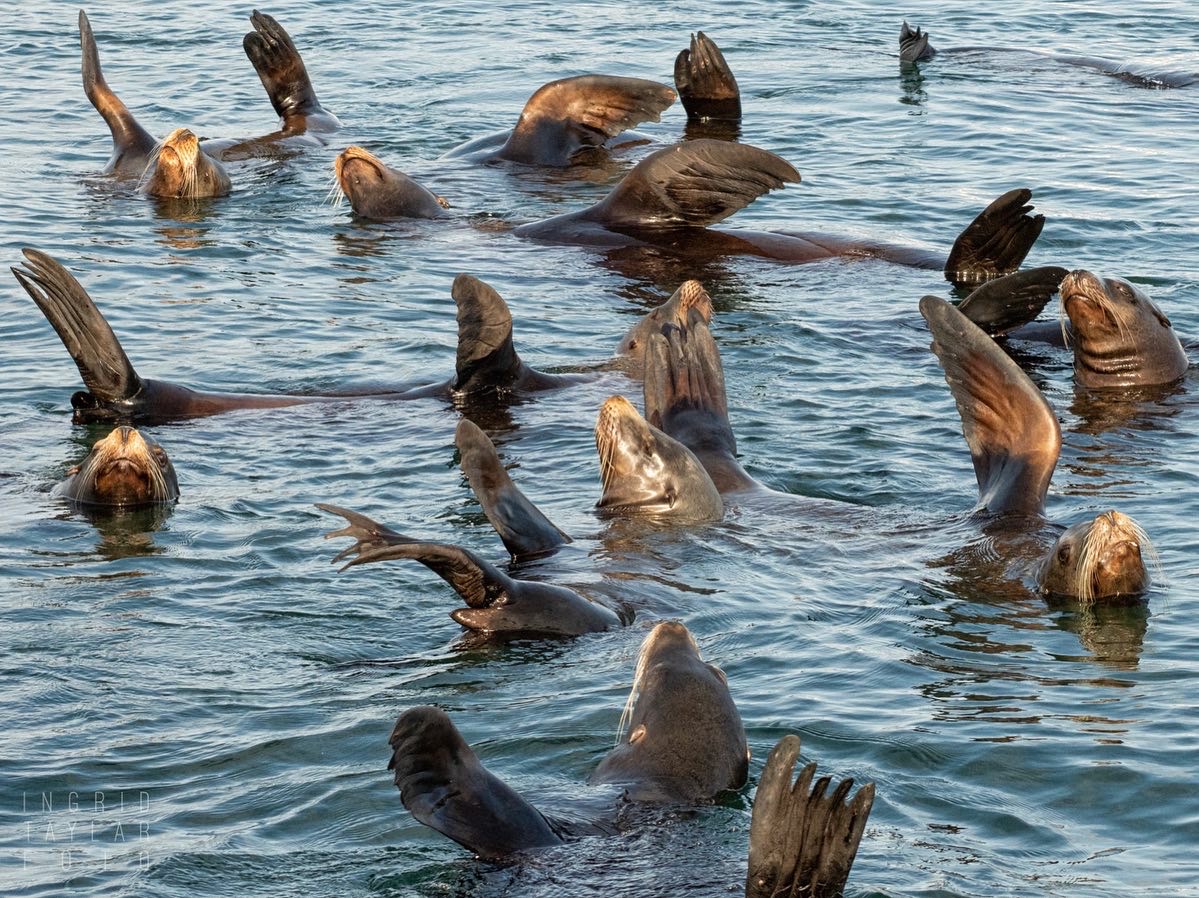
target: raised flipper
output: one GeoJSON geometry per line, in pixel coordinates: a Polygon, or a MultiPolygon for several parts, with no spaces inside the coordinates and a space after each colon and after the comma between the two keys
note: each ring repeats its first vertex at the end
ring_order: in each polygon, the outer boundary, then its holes
{"type": "Polygon", "coordinates": [[[635,229],[656,228],[701,227],[723,220],[768,192],[800,181],[800,175],[788,162],[768,151],[745,144],[712,139],[696,139],[661,149],[642,160],[603,200],[581,214],[581,218],[600,222],[609,227],[635,229]]]}
{"type": "Polygon", "coordinates": [[[113,153],[105,171],[125,177],[139,177],[145,169],[155,149],[156,141],[137,121],[125,105],[108,86],[101,71],[97,47],[87,15],[81,9],[78,19],[82,57],[82,77],[85,94],[109,127],[113,142],[113,153]]]}
{"type": "Polygon", "coordinates": [[[511,313],[505,301],[489,284],[467,274],[458,274],[453,283],[451,293],[457,305],[458,341],[456,360],[456,375],[452,387],[455,391],[466,392],[489,386],[500,388],[510,386],[519,378],[525,367],[513,344],[511,313]]]}
{"type": "Polygon", "coordinates": [[[831,792],[826,792],[832,780],[824,776],[812,784],[817,765],[813,762],[805,766],[792,786],[792,775],[800,750],[800,739],[790,734],[779,741],[768,758],[754,800],[751,822],[746,898],[774,898],[778,896],[802,896],[806,898],[837,898],[842,894],[874,801],[874,784],[863,786],[849,802],[844,801],[855,784],[851,778],[842,782],[831,792]]]}
{"type": "Polygon", "coordinates": [[[1000,336],[1035,319],[1058,289],[1068,270],[1062,267],[1046,266],[1021,271],[989,281],[975,289],[958,306],[959,311],[990,335],[1000,336]]]}
{"type": "Polygon", "coordinates": [[[1061,437],[1059,423],[1044,396],[1016,363],[986,334],[949,303],[935,296],[924,296],[919,306],[934,338],[932,348],[941,363],[962,419],[963,434],[970,450],[979,487],[979,505],[992,513],[1042,514],[1044,499],[1060,451],[1061,437]]]}
{"type": "Polygon", "coordinates": [[[461,466],[487,517],[514,558],[528,557],[547,553],[570,541],[569,537],[552,523],[514,484],[501,462],[491,441],[481,429],[467,418],[458,423],[455,441],[459,451],[461,466]]]}
{"type": "Polygon", "coordinates": [[[659,120],[661,113],[673,103],[676,93],[667,86],[649,80],[603,75],[584,75],[554,81],[542,86],[530,97],[507,141],[497,153],[497,157],[520,163],[559,166],[569,165],[574,154],[583,148],[600,146],[609,139],[642,122],[659,120]]]}
{"type": "Polygon", "coordinates": [[[918,27],[913,31],[905,20],[902,25],[899,40],[901,62],[913,62],[930,59],[938,52],[929,43],[929,35],[918,27]]]}
{"type": "Polygon", "coordinates": [[[389,740],[392,751],[389,766],[403,803],[413,817],[485,859],[499,858],[524,850],[557,844],[563,841],[547,818],[507,785],[487,770],[444,712],[433,706],[411,708],[399,716],[389,740]]]}
{"type": "Polygon", "coordinates": [[[356,554],[341,570],[368,563],[397,559],[413,559],[426,566],[451,586],[469,607],[453,610],[449,616],[468,629],[490,634],[513,635],[574,636],[620,626],[620,620],[614,612],[566,588],[550,584],[511,578],[470,551],[456,546],[412,540],[361,515],[333,505],[317,504],[318,508],[346,518],[351,526],[326,534],[326,538],[350,536],[356,543],[337,555],[334,561],[356,554]]]}
{"type": "Polygon", "coordinates": [[[740,120],[742,113],[738,85],[719,47],[701,31],[691,36],[689,49],[681,50],[675,61],[674,77],[680,100],[691,120],[740,120]]]}
{"type": "Polygon", "coordinates": [[[244,50],[255,68],[275,110],[282,120],[282,131],[301,133],[310,128],[309,117],[319,114],[330,117],[335,128],[337,122],[321,106],[316,96],[301,56],[285,29],[271,16],[254,10],[250,20],[254,30],[246,34],[243,40],[244,50]]]}
{"type": "Polygon", "coordinates": [[[1044,225],[1044,215],[1027,215],[1033,207],[1029,202],[1033,193],[1028,189],[1014,189],[1002,195],[986,207],[957,238],[949,254],[944,271],[946,278],[956,284],[972,285],[1016,271],[1034,244],[1044,225]]]}
{"type": "Polygon", "coordinates": [[[108,323],[79,282],[56,260],[37,250],[27,248],[22,251],[26,259],[24,269],[11,267],[14,276],[42,311],[59,336],[75,363],[90,394],[81,392],[72,397],[72,404],[79,409],[82,403],[89,405],[118,404],[132,399],[142,388],[142,383],[108,323]]]}

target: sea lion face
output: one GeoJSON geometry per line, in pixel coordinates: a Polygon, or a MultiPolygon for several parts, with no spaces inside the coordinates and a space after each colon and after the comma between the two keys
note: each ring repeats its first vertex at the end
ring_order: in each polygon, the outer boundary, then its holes
{"type": "Polygon", "coordinates": [[[440,217],[448,204],[444,199],[435,195],[401,172],[389,167],[371,153],[358,146],[350,146],[333,161],[338,188],[348,198],[355,213],[368,218],[418,217],[423,218],[440,217]]]}
{"type": "Polygon", "coordinates": [[[1166,316],[1144,293],[1126,281],[1116,278],[1100,278],[1084,269],[1067,274],[1060,287],[1062,305],[1071,322],[1075,346],[1075,373],[1079,385],[1096,388],[1116,388],[1170,383],[1182,376],[1190,363],[1166,316]]]}
{"type": "Polygon", "coordinates": [[[713,312],[711,297],[698,280],[688,280],[682,284],[666,302],[654,308],[626,333],[617,350],[618,355],[628,355],[641,360],[650,335],[661,331],[664,326],[672,324],[681,327],[687,326],[691,309],[696,309],[704,323],[710,323],[713,312]]]}
{"type": "Polygon", "coordinates": [[[621,722],[624,734],[618,746],[600,763],[593,780],[624,784],[633,800],[693,801],[710,799],[723,790],[738,788],[746,782],[749,752],[742,723],[727,686],[727,679],[720,669],[705,663],[691,634],[681,623],[668,621],[658,624],[642,644],[634,677],[634,683],[621,722]]]}
{"type": "Polygon", "coordinates": [[[604,492],[596,506],[607,511],[665,515],[693,520],[719,520],[723,515],[723,502],[710,477],[692,452],[680,443],[647,423],[624,397],[613,396],[604,403],[598,416],[595,432],[604,492]]]}
{"type": "Polygon", "coordinates": [[[1153,553],[1152,545],[1144,531],[1135,521],[1116,511],[1108,511],[1091,520],[1077,523],[1060,536],[1038,570],[1038,584],[1044,593],[1077,599],[1084,603],[1109,602],[1136,597],[1144,593],[1150,583],[1150,576],[1144,564],[1143,553],[1153,553]]]}
{"type": "Polygon", "coordinates": [[[147,195],[165,198],[194,198],[227,196],[231,189],[231,181],[224,167],[216,160],[204,153],[195,134],[186,128],[175,130],[164,140],[147,169],[142,189],[147,195]]]}
{"type": "Polygon", "coordinates": [[[59,493],[76,502],[97,505],[130,507],[175,501],[180,493],[174,469],[164,450],[157,442],[128,426],[120,426],[96,443],[84,461],[70,472],[67,479],[59,488],[59,493]]]}

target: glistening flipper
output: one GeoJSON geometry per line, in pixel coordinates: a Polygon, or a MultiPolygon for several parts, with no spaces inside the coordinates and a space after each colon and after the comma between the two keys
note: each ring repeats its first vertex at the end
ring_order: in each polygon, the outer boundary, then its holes
{"type": "Polygon", "coordinates": [[[1046,266],[1016,272],[984,283],[969,294],[958,306],[959,311],[991,336],[1000,336],[1035,319],[1058,290],[1067,273],[1064,267],[1046,266]]]}
{"type": "Polygon", "coordinates": [[[1030,215],[1032,191],[1024,188],[1010,190],[990,203],[958,236],[948,256],[944,271],[946,278],[954,283],[975,284],[1017,271],[1043,229],[1045,219],[1043,214],[1030,215]]]}
{"type": "Polygon", "coordinates": [[[319,113],[325,113],[316,96],[303,61],[287,31],[271,16],[254,10],[251,16],[252,31],[246,34],[243,40],[244,50],[255,68],[276,112],[281,118],[284,131],[304,131],[308,128],[307,117],[319,113]]]}
{"type": "Polygon", "coordinates": [[[777,896],[804,896],[808,898],[836,898],[842,894],[873,804],[874,784],[866,784],[846,803],[855,781],[847,778],[829,793],[830,777],[822,777],[813,784],[817,765],[813,761],[802,769],[793,786],[792,777],[801,746],[798,736],[787,735],[775,747],[768,758],[754,800],[751,822],[746,898],[773,898],[777,896]]]}
{"type": "Polygon", "coordinates": [[[719,47],[701,31],[691,36],[689,48],[679,52],[674,65],[674,78],[681,102],[691,120],[740,120],[742,112],[738,85],[719,47]]]}
{"type": "Polygon", "coordinates": [[[156,141],[138,122],[126,106],[108,86],[101,69],[96,42],[86,13],[81,10],[78,19],[82,57],[82,78],[85,94],[109,127],[113,142],[113,154],[105,170],[126,177],[137,177],[141,175],[155,150],[156,141]]]}

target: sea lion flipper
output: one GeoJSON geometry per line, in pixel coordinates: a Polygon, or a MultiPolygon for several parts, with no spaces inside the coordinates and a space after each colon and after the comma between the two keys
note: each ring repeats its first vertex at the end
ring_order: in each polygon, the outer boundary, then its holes
{"type": "Polygon", "coordinates": [[[768,192],[800,181],[800,174],[787,162],[773,153],[750,145],[714,139],[695,139],[658,150],[638,163],[607,197],[582,215],[611,227],[702,227],[721,221],[768,192]]]}
{"type": "Polygon", "coordinates": [[[244,50],[255,68],[275,110],[282,120],[284,130],[288,130],[290,125],[308,115],[322,110],[301,57],[287,31],[272,16],[253,10],[250,20],[254,30],[246,34],[243,40],[244,50]]]}
{"type": "Polygon", "coordinates": [[[691,36],[689,49],[681,50],[675,61],[674,77],[679,96],[690,120],[740,120],[742,112],[738,85],[719,47],[701,31],[691,36]]]}
{"type": "Polygon", "coordinates": [[[1050,299],[1058,290],[1068,270],[1057,266],[1046,266],[1021,271],[988,281],[975,289],[958,306],[958,310],[990,335],[999,336],[1036,319],[1050,299]]]}
{"type": "Polygon", "coordinates": [[[108,323],[83,287],[67,269],[48,255],[32,248],[26,248],[24,268],[11,267],[14,276],[42,311],[75,362],[92,399],[101,403],[123,402],[135,396],[142,387],[142,383],[108,323]]]}
{"type": "Polygon", "coordinates": [[[461,466],[488,519],[514,558],[544,554],[570,542],[570,538],[557,527],[516,487],[502,464],[490,439],[477,425],[465,418],[458,423],[455,440],[460,454],[461,466]]]}
{"type": "Polygon", "coordinates": [[[971,453],[979,488],[979,504],[991,513],[1014,512],[1039,515],[1061,447],[1060,426],[1046,399],[1025,372],[985,333],[948,302],[935,296],[924,296],[919,307],[935,340],[931,346],[941,363],[962,419],[963,433],[971,453]]]}
{"type": "Polygon", "coordinates": [[[902,25],[899,40],[901,62],[913,62],[930,59],[936,54],[936,50],[929,44],[929,35],[918,27],[913,31],[905,20],[902,25]]]}
{"type": "Polygon", "coordinates": [[[80,9],[78,20],[82,58],[82,78],[85,94],[110,128],[114,148],[109,170],[135,176],[142,172],[155,148],[157,142],[138,122],[126,106],[108,86],[101,70],[97,45],[86,13],[80,9]]]}
{"type": "Polygon", "coordinates": [[[954,283],[975,284],[1016,271],[1034,244],[1044,225],[1044,215],[1030,215],[1032,191],[1026,188],[1018,188],[1007,192],[988,205],[958,236],[949,254],[944,271],[946,278],[954,283]]]}
{"type": "Polygon", "coordinates": [[[660,114],[674,102],[675,92],[667,86],[650,80],[608,75],[584,75],[557,80],[542,86],[529,98],[512,133],[498,154],[501,158],[531,164],[566,166],[576,152],[586,147],[595,147],[642,122],[659,120],[660,114]]]}
{"type": "Polygon", "coordinates": [[[408,709],[398,718],[389,740],[392,751],[389,766],[404,805],[416,819],[486,859],[502,857],[519,851],[562,842],[549,820],[515,791],[486,769],[445,713],[436,708],[427,706],[408,709]]]}
{"type": "Polygon", "coordinates": [[[862,787],[849,803],[844,800],[853,787],[853,780],[845,780],[827,794],[828,777],[822,778],[809,790],[816,770],[815,762],[804,767],[792,786],[792,775],[800,750],[800,738],[790,734],[779,741],[768,758],[755,797],[751,820],[749,859],[745,893],[748,898],[766,898],[777,895],[803,895],[815,898],[833,898],[843,891],[875,797],[873,783],[862,787]]]}
{"type": "Polygon", "coordinates": [[[460,273],[453,282],[451,293],[457,305],[458,337],[455,380],[452,387],[454,391],[469,392],[486,386],[505,387],[515,381],[523,369],[523,364],[513,344],[511,313],[505,301],[494,288],[477,278],[460,273]]]}
{"type": "Polygon", "coordinates": [[[650,337],[645,356],[644,389],[645,418],[654,426],[678,439],[695,452],[716,451],[736,455],[736,441],[728,418],[727,399],[720,353],[700,309],[690,311],[687,327],[668,325],[650,337]]]}
{"type": "Polygon", "coordinates": [[[335,505],[323,503],[315,503],[315,507],[327,512],[344,517],[348,522],[348,526],[337,530],[327,532],[324,538],[351,537],[356,542],[340,552],[332,560],[333,564],[347,557],[386,546],[414,542],[414,540],[395,531],[362,514],[335,505]]]}

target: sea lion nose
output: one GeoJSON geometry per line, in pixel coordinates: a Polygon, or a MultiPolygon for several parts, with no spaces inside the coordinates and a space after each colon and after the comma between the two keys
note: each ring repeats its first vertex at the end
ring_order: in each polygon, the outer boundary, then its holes
{"type": "Polygon", "coordinates": [[[135,428],[125,425],[117,427],[117,433],[122,444],[127,444],[135,432],[135,428]]]}

